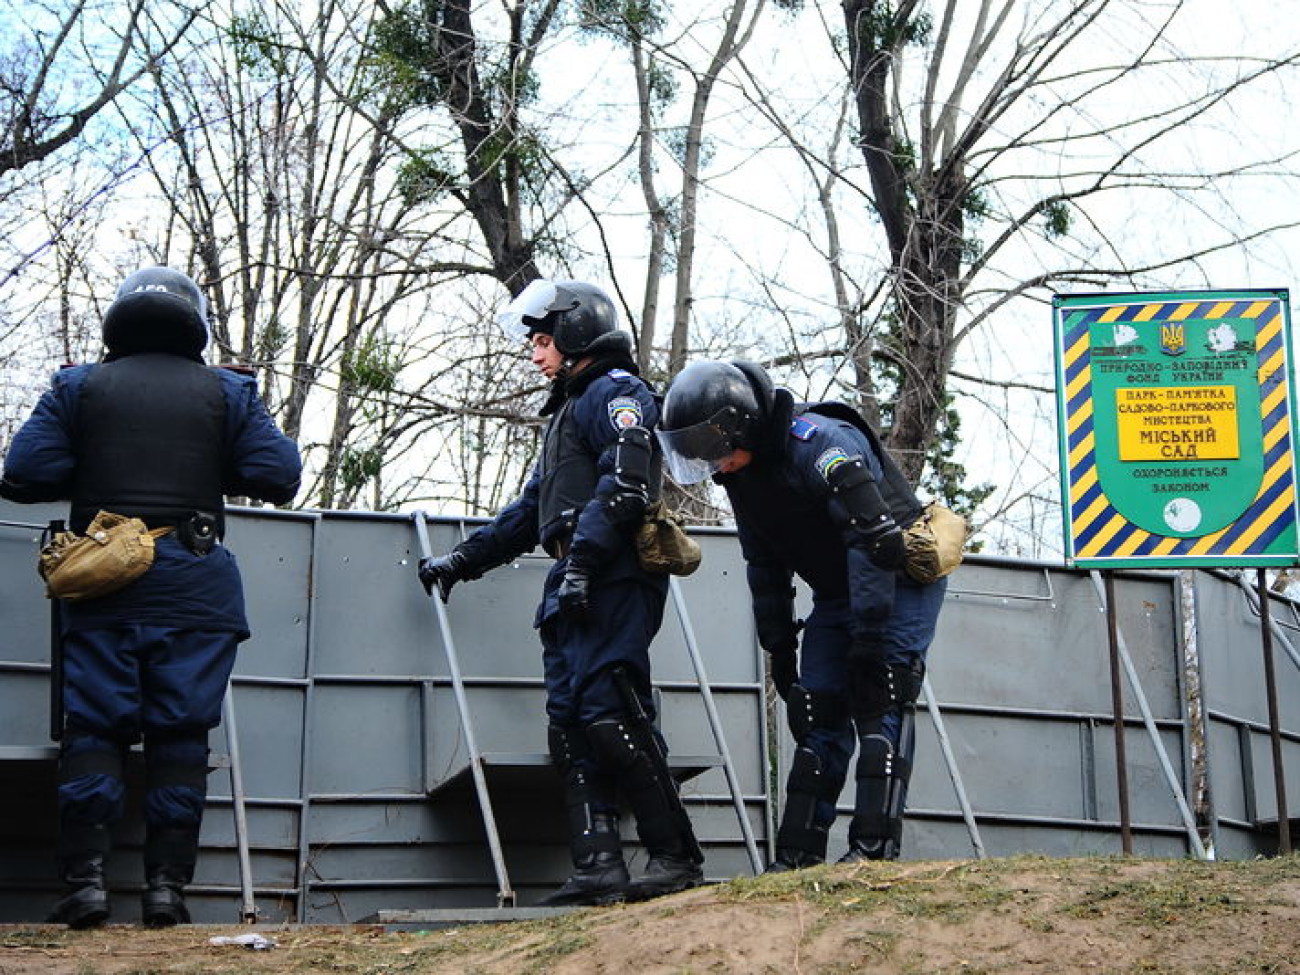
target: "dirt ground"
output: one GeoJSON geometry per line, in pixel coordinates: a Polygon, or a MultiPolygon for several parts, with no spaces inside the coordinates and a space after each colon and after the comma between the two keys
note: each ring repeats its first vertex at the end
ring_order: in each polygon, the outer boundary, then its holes
{"type": "Polygon", "coordinates": [[[951,862],[930,861],[822,867],[784,875],[741,879],[642,904],[582,910],[544,921],[476,925],[425,932],[391,932],[365,927],[257,927],[256,932],[277,942],[269,951],[208,944],[211,936],[249,934],[248,928],[200,926],[157,932],[126,924],[83,933],[52,926],[0,926],[0,975],[172,975],[205,973],[456,973],[462,975],[704,973],[963,973],[1089,973],[1093,975],[1300,973],[1300,857],[1243,862],[1160,861],[1112,858],[1062,860],[1031,857],[951,862]]]}

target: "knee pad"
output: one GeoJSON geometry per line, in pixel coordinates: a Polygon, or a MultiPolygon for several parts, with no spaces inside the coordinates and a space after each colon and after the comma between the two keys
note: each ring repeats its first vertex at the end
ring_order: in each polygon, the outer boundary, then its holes
{"type": "Polygon", "coordinates": [[[604,812],[616,811],[617,807],[606,779],[596,771],[596,760],[585,732],[581,728],[551,724],[548,728],[548,744],[552,761],[565,785],[567,803],[570,808],[587,807],[604,812]]]}
{"type": "MultiPolygon", "coordinates": [[[[58,770],[58,799],[62,833],[80,836],[82,832],[115,823],[121,818],[125,810],[126,788],[124,777],[125,747],[109,740],[83,735],[74,735],[64,739],[60,751],[58,770]]],[[[81,844],[82,840],[71,841],[73,846],[81,844]]]]}
{"type": "Polygon", "coordinates": [[[550,723],[548,727],[548,750],[553,763],[561,776],[567,779],[578,766],[591,757],[590,750],[585,734],[578,728],[550,723]]]}
{"type": "Polygon", "coordinates": [[[60,784],[66,784],[87,776],[99,775],[118,780],[123,780],[126,746],[108,739],[76,734],[64,738],[60,748],[58,773],[60,784]]]}
{"type": "Polygon", "coordinates": [[[909,705],[914,704],[918,699],[923,686],[926,671],[924,659],[916,656],[906,663],[893,665],[896,669],[896,679],[902,698],[901,704],[909,705]]]}
{"type": "Polygon", "coordinates": [[[613,774],[625,794],[634,816],[638,835],[652,857],[665,854],[685,856],[702,863],[703,856],[664,757],[647,724],[607,718],[589,725],[586,731],[596,759],[613,774]]]}
{"type": "Polygon", "coordinates": [[[810,691],[798,683],[791,686],[787,701],[787,719],[791,733],[797,745],[803,745],[814,729],[824,729],[835,732],[843,731],[848,725],[849,715],[846,701],[841,695],[810,691]]]}
{"type": "Polygon", "coordinates": [[[144,746],[146,766],[146,793],[144,803],[144,818],[152,826],[185,829],[196,828],[202,818],[207,796],[208,752],[206,731],[188,733],[146,735],[144,746]]]}
{"type": "Polygon", "coordinates": [[[637,771],[652,770],[654,765],[650,751],[654,746],[643,726],[619,719],[608,719],[595,722],[585,729],[593,757],[606,768],[621,775],[637,771]]]}
{"type": "Polygon", "coordinates": [[[848,664],[850,681],[853,697],[852,707],[855,719],[862,723],[878,719],[895,708],[913,705],[918,698],[923,685],[925,670],[923,659],[917,657],[905,663],[889,663],[876,659],[850,656],[848,664]]]}

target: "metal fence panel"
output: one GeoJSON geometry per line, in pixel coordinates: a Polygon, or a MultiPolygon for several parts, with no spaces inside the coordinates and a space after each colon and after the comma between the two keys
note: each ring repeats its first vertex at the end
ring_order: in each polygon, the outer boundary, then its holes
{"type": "MultiPolygon", "coordinates": [[[[1196,574],[1195,591],[1201,698],[1204,711],[1210,818],[1217,855],[1228,857],[1270,854],[1278,850],[1278,808],[1263,649],[1254,572],[1241,577],[1222,572],[1196,574]]],[[[1300,677],[1300,607],[1293,601],[1272,595],[1269,600],[1269,614],[1273,621],[1273,652],[1280,745],[1282,752],[1289,826],[1293,833],[1300,813],[1300,677]]]]}
{"type": "MultiPolygon", "coordinates": [[[[241,648],[233,684],[243,795],[234,794],[224,726],[212,734],[215,770],[193,903],[196,921],[234,921],[240,878],[233,810],[242,800],[258,910],[267,920],[354,921],[378,910],[494,906],[498,891],[471,777],[443,639],[414,571],[419,550],[410,518],[396,515],[234,509],[227,538],[243,569],[254,637],[241,648]]],[[[903,846],[905,857],[973,857],[972,826],[990,855],[1030,851],[1059,855],[1119,852],[1117,792],[1105,614],[1089,574],[1050,565],[976,557],[953,575],[929,665],[934,702],[923,701],[917,715],[918,755],[903,846]],[[941,717],[954,763],[946,763],[935,717],[941,717]]],[[[539,644],[531,622],[550,559],[531,554],[455,590],[447,609],[506,862],[521,903],[532,903],[569,870],[560,788],[546,754],[539,644]]],[[[54,899],[54,749],[48,738],[48,607],[33,569],[41,526],[63,508],[0,504],[0,786],[10,799],[0,813],[0,920],[35,921],[54,899]]],[[[749,830],[766,847],[791,745],[779,710],[770,713],[763,694],[763,658],[755,643],[744,569],[732,532],[700,530],[705,564],[678,587],[729,749],[749,830]]],[[[1199,649],[1219,855],[1252,855],[1261,848],[1259,824],[1275,813],[1256,619],[1229,578],[1198,573],[1199,649]]],[[[653,652],[662,730],[686,778],[682,791],[716,880],[749,873],[751,868],[681,619],[671,600],[653,652]]],[[[1181,624],[1175,576],[1164,572],[1117,575],[1119,628],[1178,785],[1188,790],[1190,739],[1180,668],[1181,624]]],[[[1126,681],[1125,736],[1137,853],[1184,856],[1188,848],[1171,786],[1126,681]]],[[[137,815],[117,832],[123,855],[109,865],[115,895],[133,896],[140,883],[137,815]]],[[[1300,675],[1279,648],[1284,727],[1300,729],[1300,675]]],[[[429,521],[432,548],[444,552],[479,523],[456,518],[429,521]]],[[[1281,632],[1300,634],[1300,612],[1278,600],[1281,632]]],[[[853,796],[849,779],[831,849],[842,843],[853,796]]],[[[1296,734],[1286,732],[1287,763],[1300,767],[1296,734]]],[[[623,831],[633,857],[643,858],[628,822],[623,831]]],[[[138,769],[129,780],[138,812],[138,769]]]]}

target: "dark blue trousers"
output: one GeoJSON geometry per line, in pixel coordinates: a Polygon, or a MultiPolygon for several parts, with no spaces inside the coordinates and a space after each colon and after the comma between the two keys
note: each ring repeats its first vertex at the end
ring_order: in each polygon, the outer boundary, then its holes
{"type": "Polygon", "coordinates": [[[122,817],[125,789],[119,769],[124,752],[133,744],[143,740],[146,767],[145,822],[150,827],[197,829],[205,806],[209,731],[220,723],[223,701],[241,634],[125,624],[111,629],[77,629],[64,635],[65,673],[65,733],[58,801],[64,827],[109,826],[122,817]]]}
{"type": "MultiPolygon", "coordinates": [[[[832,696],[843,696],[850,685],[847,662],[851,642],[848,598],[818,599],[814,593],[813,608],[804,630],[800,652],[800,683],[811,692],[832,696]]],[[[900,573],[896,585],[894,602],[884,640],[884,659],[889,664],[909,664],[916,659],[924,660],[933,639],[947,584],[946,578],[927,585],[920,585],[900,573]]],[[[838,730],[816,728],[804,744],[820,758],[827,783],[827,791],[837,794],[843,787],[857,743],[852,723],[838,730]]],[[[896,711],[883,716],[880,730],[897,750],[902,716],[896,711]]],[[[829,826],[835,819],[835,802],[821,801],[817,805],[816,825],[829,826]]]]}

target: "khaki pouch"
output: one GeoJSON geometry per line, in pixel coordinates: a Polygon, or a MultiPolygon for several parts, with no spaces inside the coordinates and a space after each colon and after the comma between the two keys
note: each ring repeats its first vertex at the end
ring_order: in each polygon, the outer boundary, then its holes
{"type": "Polygon", "coordinates": [[[969,529],[965,518],[936,502],[930,502],[913,524],[904,530],[905,548],[904,571],[918,583],[928,584],[951,573],[961,563],[969,529]]]}
{"type": "Polygon", "coordinates": [[[38,571],[46,583],[47,597],[76,601],[98,598],[123,588],[146,572],[155,558],[155,539],[170,532],[171,528],[149,529],[141,520],[100,510],[83,535],[67,531],[56,534],[40,551],[38,571]]]}
{"type": "Polygon", "coordinates": [[[661,501],[654,501],[647,508],[644,520],[637,530],[636,545],[640,564],[647,572],[685,576],[694,572],[701,563],[702,553],[698,544],[684,532],[680,518],[661,501]]]}

